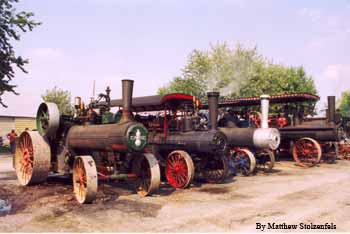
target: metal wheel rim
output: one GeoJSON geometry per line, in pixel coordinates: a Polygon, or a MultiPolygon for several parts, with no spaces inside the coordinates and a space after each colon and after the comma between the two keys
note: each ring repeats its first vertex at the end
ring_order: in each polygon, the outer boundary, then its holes
{"type": "Polygon", "coordinates": [[[227,159],[223,156],[211,156],[213,157],[209,157],[203,173],[205,178],[208,183],[219,183],[223,182],[226,177],[228,173],[228,164],[227,159]]]}
{"type": "Polygon", "coordinates": [[[191,158],[186,152],[182,151],[174,151],[167,157],[165,170],[166,176],[168,182],[172,187],[179,188],[185,188],[189,185],[193,178],[194,174],[194,167],[193,162],[191,158]]]}
{"type": "Polygon", "coordinates": [[[273,168],[275,163],[275,159],[274,152],[266,149],[267,150],[263,150],[258,153],[257,154],[257,169],[261,169],[265,171],[266,172],[271,172],[271,171],[273,168]]]}
{"type": "Polygon", "coordinates": [[[15,165],[16,173],[18,180],[21,185],[28,185],[40,183],[46,180],[50,169],[50,153],[51,155],[50,147],[44,138],[40,136],[38,132],[32,131],[25,131],[20,135],[19,139],[16,144],[15,161],[15,165]]]}
{"type": "Polygon", "coordinates": [[[297,163],[299,165],[303,167],[310,167],[315,165],[319,163],[321,159],[322,153],[321,147],[320,146],[318,142],[311,138],[302,138],[296,142],[293,147],[292,151],[294,159],[297,163]]]}
{"type": "Polygon", "coordinates": [[[238,173],[243,174],[241,175],[247,176],[254,172],[254,171],[256,167],[256,160],[252,152],[247,149],[238,149],[240,150],[236,150],[234,154],[234,161],[237,166],[237,161],[241,159],[242,156],[246,161],[248,164],[244,167],[236,167],[238,173]]]}
{"type": "Polygon", "coordinates": [[[147,153],[145,153],[141,155],[135,155],[137,158],[134,159],[133,166],[133,173],[136,174],[137,178],[134,182],[135,189],[139,196],[143,197],[148,195],[152,193],[158,189],[160,184],[160,170],[158,162],[156,158],[153,154],[147,153]]]}
{"type": "Polygon", "coordinates": [[[96,198],[98,182],[96,166],[94,161],[92,157],[87,155],[88,156],[76,156],[73,167],[73,181],[74,193],[76,198],[78,202],[82,204],[87,203],[91,203],[96,198]]]}

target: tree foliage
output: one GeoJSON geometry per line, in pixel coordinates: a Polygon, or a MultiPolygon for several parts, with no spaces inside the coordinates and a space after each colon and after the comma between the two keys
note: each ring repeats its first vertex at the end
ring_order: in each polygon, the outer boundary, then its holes
{"type": "Polygon", "coordinates": [[[207,91],[215,90],[220,91],[221,96],[228,97],[246,97],[257,96],[263,94],[278,94],[290,92],[306,92],[316,94],[317,92],[312,77],[307,75],[303,67],[287,67],[269,62],[268,60],[258,53],[256,48],[245,48],[238,44],[235,48],[231,49],[225,42],[211,47],[209,51],[204,51],[194,50],[189,56],[187,64],[182,70],[182,75],[173,79],[168,85],[162,87],[157,91],[161,94],[176,92],[182,92],[194,95],[204,99],[207,91]]]}
{"type": "Polygon", "coordinates": [[[338,101],[337,105],[341,114],[346,117],[350,117],[350,109],[349,104],[350,106],[350,99],[349,101],[350,95],[350,91],[344,91],[346,92],[342,92],[341,97],[338,101]]]}
{"type": "Polygon", "coordinates": [[[18,2],[18,0],[0,0],[0,103],[3,107],[7,107],[2,101],[1,96],[6,92],[11,92],[15,94],[19,94],[15,90],[16,85],[11,84],[15,74],[14,68],[16,67],[25,72],[24,65],[29,61],[19,56],[17,56],[12,45],[13,41],[20,41],[20,34],[25,32],[30,31],[36,26],[40,24],[31,19],[35,15],[30,12],[20,11],[22,12],[17,12],[13,5],[13,4],[18,2]]]}
{"type": "Polygon", "coordinates": [[[71,94],[69,91],[65,91],[56,87],[54,87],[54,88],[50,90],[46,90],[46,93],[40,97],[46,102],[51,102],[55,103],[58,107],[60,114],[69,115],[73,114],[74,109],[71,103],[71,94]]]}

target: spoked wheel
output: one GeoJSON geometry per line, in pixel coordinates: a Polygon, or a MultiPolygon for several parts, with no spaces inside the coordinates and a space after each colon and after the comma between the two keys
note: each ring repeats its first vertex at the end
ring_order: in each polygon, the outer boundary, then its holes
{"type": "Polygon", "coordinates": [[[322,155],[322,151],[320,146],[318,142],[311,138],[302,138],[296,142],[293,147],[292,152],[294,159],[297,163],[299,165],[303,167],[310,167],[315,165],[319,163],[322,155]]]}
{"type": "Polygon", "coordinates": [[[256,153],[256,168],[257,170],[261,170],[265,172],[271,172],[274,166],[275,162],[275,155],[273,151],[268,149],[264,149],[266,150],[262,150],[256,153]]]}
{"type": "Polygon", "coordinates": [[[49,173],[50,167],[50,155],[51,153],[49,144],[46,141],[38,132],[34,131],[24,131],[20,136],[16,146],[15,159],[15,166],[17,177],[21,185],[27,185],[40,183],[45,181],[49,173]]]}
{"type": "Polygon", "coordinates": [[[224,180],[228,175],[229,170],[228,169],[228,161],[226,157],[222,156],[208,156],[206,165],[203,169],[203,175],[205,180],[209,183],[220,183],[224,181],[224,180]]]}
{"type": "Polygon", "coordinates": [[[37,128],[40,134],[41,135],[45,137],[51,137],[55,135],[57,130],[59,126],[59,122],[60,118],[59,110],[56,104],[54,103],[45,102],[40,105],[37,112],[36,120],[37,124],[37,128]]]}
{"type": "Polygon", "coordinates": [[[98,181],[96,165],[94,159],[88,155],[80,156],[75,157],[73,168],[73,183],[74,193],[76,198],[79,203],[83,204],[87,203],[91,203],[96,197],[98,185],[98,181]]]}
{"type": "Polygon", "coordinates": [[[233,158],[234,164],[236,168],[238,174],[246,176],[250,175],[255,170],[256,164],[256,160],[252,152],[247,149],[238,149],[237,151],[236,149],[232,156],[233,158]]]}
{"type": "Polygon", "coordinates": [[[172,151],[168,156],[166,162],[166,166],[165,171],[167,180],[170,185],[175,188],[185,188],[189,185],[192,180],[194,176],[194,167],[192,159],[185,151],[172,151]]]}
{"type": "Polygon", "coordinates": [[[327,163],[332,164],[336,162],[336,159],[339,159],[340,155],[339,154],[339,146],[337,142],[330,142],[323,145],[322,146],[322,160],[326,162],[327,163]]]}
{"type": "Polygon", "coordinates": [[[141,155],[136,155],[136,157],[133,162],[133,172],[136,176],[136,180],[134,181],[134,185],[138,194],[142,197],[146,196],[152,193],[158,189],[160,184],[160,170],[158,162],[156,158],[153,154],[147,153],[145,153],[141,155]]]}

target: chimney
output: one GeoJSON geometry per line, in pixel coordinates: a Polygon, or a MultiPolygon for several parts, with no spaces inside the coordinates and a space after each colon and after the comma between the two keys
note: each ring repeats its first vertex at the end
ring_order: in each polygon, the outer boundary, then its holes
{"type": "Polygon", "coordinates": [[[133,85],[134,81],[132,80],[125,79],[123,80],[122,81],[122,96],[123,108],[121,122],[126,122],[132,120],[131,109],[132,103],[133,89],[133,85]]]}
{"type": "Polygon", "coordinates": [[[209,115],[210,127],[211,125],[210,130],[216,130],[217,128],[218,109],[218,104],[219,94],[220,96],[219,92],[209,92],[207,93],[208,101],[209,115]]]}
{"type": "Polygon", "coordinates": [[[335,96],[330,96],[326,97],[328,98],[328,121],[331,122],[335,122],[335,96]]]}
{"type": "Polygon", "coordinates": [[[269,106],[269,100],[270,96],[268,95],[262,95],[260,96],[261,102],[261,112],[262,116],[261,123],[261,128],[265,129],[269,128],[268,124],[269,106]]]}

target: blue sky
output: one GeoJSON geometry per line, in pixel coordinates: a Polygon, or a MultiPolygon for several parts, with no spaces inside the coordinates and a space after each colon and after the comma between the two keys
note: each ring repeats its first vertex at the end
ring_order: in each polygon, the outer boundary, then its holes
{"type": "Polygon", "coordinates": [[[42,101],[39,96],[55,86],[72,92],[72,96],[81,96],[87,101],[92,92],[92,84],[95,79],[97,92],[103,91],[108,84],[112,88],[112,97],[120,97],[120,80],[124,78],[135,79],[135,95],[153,95],[159,87],[167,83],[175,76],[181,74],[180,70],[186,63],[189,53],[194,49],[208,49],[211,43],[226,42],[233,47],[238,41],[247,47],[257,46],[259,52],[276,63],[291,66],[304,66],[308,74],[313,76],[322,99],[321,103],[325,102],[327,94],[339,96],[341,91],[350,89],[350,0],[326,1],[278,1],[266,0],[262,1],[224,0],[212,1],[148,0],[71,0],[61,1],[23,0],[17,5],[18,9],[33,11],[36,19],[44,23],[32,32],[22,36],[22,40],[15,45],[19,54],[31,60],[27,67],[29,74],[17,73],[14,83],[18,84],[18,91],[21,95],[6,94],[3,98],[10,107],[6,109],[0,108],[0,115],[17,115],[34,116],[38,105],[42,101]]]}

